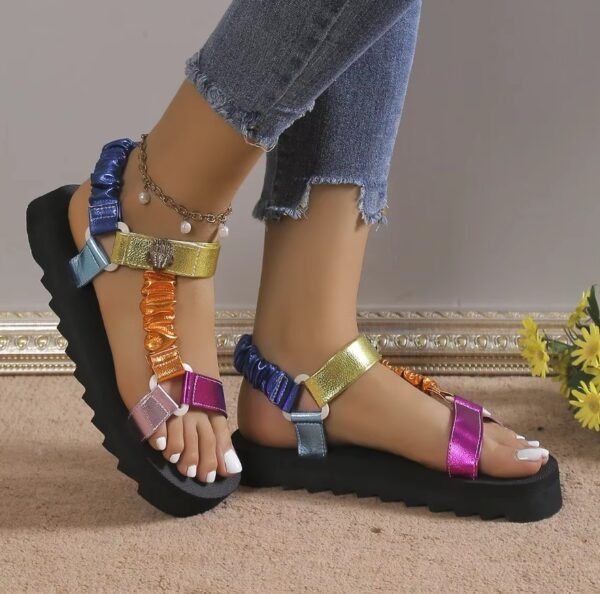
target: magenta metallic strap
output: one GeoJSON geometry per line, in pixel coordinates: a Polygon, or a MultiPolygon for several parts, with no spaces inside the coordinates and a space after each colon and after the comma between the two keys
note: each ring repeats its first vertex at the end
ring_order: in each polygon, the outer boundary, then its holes
{"type": "Polygon", "coordinates": [[[448,447],[447,460],[447,469],[450,476],[459,476],[473,479],[477,479],[483,436],[483,410],[481,406],[455,395],[453,401],[453,408],[454,412],[448,447]]]}
{"type": "Polygon", "coordinates": [[[213,378],[191,371],[186,370],[183,382],[183,390],[181,404],[186,405],[201,410],[215,412],[219,413],[227,417],[223,386],[222,382],[213,378]]]}

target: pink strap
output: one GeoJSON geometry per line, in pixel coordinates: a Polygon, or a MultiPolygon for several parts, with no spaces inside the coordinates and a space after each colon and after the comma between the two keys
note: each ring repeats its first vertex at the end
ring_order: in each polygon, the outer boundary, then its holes
{"type": "Polygon", "coordinates": [[[222,382],[216,379],[191,371],[186,371],[184,378],[183,393],[181,403],[203,410],[212,411],[222,414],[227,417],[225,400],[222,382]]]}
{"type": "Polygon", "coordinates": [[[143,441],[149,438],[158,428],[163,423],[178,409],[178,405],[160,385],[159,383],[152,391],[147,394],[134,406],[129,415],[129,421],[138,429],[143,441]]]}
{"type": "Polygon", "coordinates": [[[458,396],[454,396],[454,417],[448,446],[447,463],[448,472],[450,476],[461,476],[473,479],[477,478],[483,435],[483,422],[482,407],[458,396]]]}

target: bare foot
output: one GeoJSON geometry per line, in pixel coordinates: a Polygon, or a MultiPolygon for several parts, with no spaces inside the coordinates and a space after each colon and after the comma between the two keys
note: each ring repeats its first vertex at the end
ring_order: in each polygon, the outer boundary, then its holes
{"type": "MultiPolygon", "coordinates": [[[[117,381],[123,401],[130,410],[148,391],[148,382],[152,373],[147,363],[144,348],[144,333],[140,308],[143,273],[123,266],[113,272],[100,274],[93,282],[113,356],[117,381]]],[[[224,476],[241,472],[241,465],[232,445],[226,419],[220,414],[191,410],[182,417],[173,416],[147,440],[152,447],[163,452],[165,458],[175,464],[182,475],[197,478],[204,482],[213,482],[218,474],[224,476]]],[[[181,357],[195,372],[219,378],[214,328],[214,302],[213,279],[191,279],[179,277],[177,283],[176,329],[181,357]]],[[[124,222],[135,232],[166,238],[183,239],[179,230],[180,218],[156,200],[143,206],[136,197],[142,189],[137,170],[137,148],[130,156],[125,172],[121,198],[124,222]]],[[[69,218],[72,234],[79,250],[85,242],[85,231],[88,225],[88,203],[90,184],[87,180],[75,193],[69,206],[69,218]]],[[[213,241],[215,228],[194,224],[194,231],[184,240],[197,241],[213,241]]],[[[162,383],[175,400],[181,392],[181,378],[162,383]]],[[[113,235],[101,236],[101,242],[109,255],[112,249],[113,235]]]]}
{"type": "MultiPolygon", "coordinates": [[[[329,443],[358,445],[391,452],[408,458],[434,469],[445,471],[452,412],[445,404],[425,394],[382,364],[376,364],[330,404],[331,411],[325,423],[329,443]]],[[[482,473],[496,477],[523,477],[535,474],[548,459],[548,451],[539,447],[539,443],[517,438],[514,431],[493,423],[485,423],[480,468],[482,473]],[[517,456],[538,458],[534,460],[521,459],[517,456]]],[[[279,409],[268,401],[266,397],[244,380],[241,388],[238,406],[238,420],[241,433],[246,437],[262,445],[280,447],[295,447],[296,441],[293,424],[284,419],[279,409]]],[[[270,334],[275,339],[256,344],[264,357],[278,365],[293,377],[302,373],[313,373],[341,347],[358,334],[347,333],[336,338],[336,332],[320,327],[318,334],[322,339],[311,341],[283,341],[277,344],[276,332],[270,334]]],[[[315,409],[316,405],[306,390],[300,400],[300,409],[315,409]]]]}

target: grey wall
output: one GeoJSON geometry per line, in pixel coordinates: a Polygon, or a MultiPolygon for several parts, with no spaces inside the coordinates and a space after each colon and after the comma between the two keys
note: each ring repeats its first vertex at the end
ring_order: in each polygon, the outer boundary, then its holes
{"type": "MultiPolygon", "coordinates": [[[[569,309],[585,286],[600,279],[598,256],[600,229],[600,34],[600,2],[596,0],[494,0],[425,0],[419,47],[390,179],[390,225],[372,235],[361,293],[361,306],[382,308],[507,309],[569,309]]],[[[104,140],[124,135],[135,136],[152,126],[181,80],[184,58],[202,44],[228,3],[220,1],[181,0],[177,3],[105,0],[101,2],[23,0],[0,5],[0,310],[46,309],[46,295],[38,282],[39,272],[31,262],[24,236],[24,211],[28,200],[62,183],[80,181],[87,175],[104,140]]],[[[248,216],[261,187],[262,167],[257,167],[240,193],[218,276],[219,305],[223,308],[252,306],[256,296],[263,227],[248,216]]]]}

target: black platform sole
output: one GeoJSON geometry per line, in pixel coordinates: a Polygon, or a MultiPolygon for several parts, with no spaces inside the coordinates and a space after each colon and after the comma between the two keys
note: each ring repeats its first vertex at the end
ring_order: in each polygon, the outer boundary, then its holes
{"type": "Polygon", "coordinates": [[[487,520],[504,517],[513,522],[530,522],[548,518],[560,510],[562,503],[558,465],[552,456],[536,475],[522,479],[500,479],[482,476],[475,480],[451,478],[446,473],[432,470],[400,456],[366,448],[353,446],[331,447],[326,458],[303,458],[298,456],[295,448],[278,448],[261,446],[243,437],[237,430],[233,435],[233,444],[243,465],[242,484],[253,487],[282,487],[288,489],[305,489],[310,492],[331,491],[336,495],[354,493],[361,498],[375,496],[384,501],[402,501],[408,506],[427,506],[433,512],[453,511],[458,516],[478,515],[487,520]]]}
{"type": "Polygon", "coordinates": [[[127,423],[128,411],[121,399],[117,386],[112,357],[95,293],[91,285],[78,290],[74,285],[68,264],[69,260],[77,251],[72,239],[68,221],[68,207],[71,197],[77,186],[65,186],[33,201],[27,209],[27,231],[33,257],[43,270],[42,283],[51,294],[50,306],[60,319],[58,329],[68,342],[67,353],[76,365],[75,376],[85,389],[84,400],[94,411],[93,424],[106,436],[102,445],[118,459],[118,469],[137,482],[139,494],[152,505],[166,513],[182,517],[201,513],[214,507],[238,487],[240,477],[217,478],[213,484],[204,484],[181,475],[174,466],[165,460],[162,454],[139,440],[129,428],[127,423]]]}

